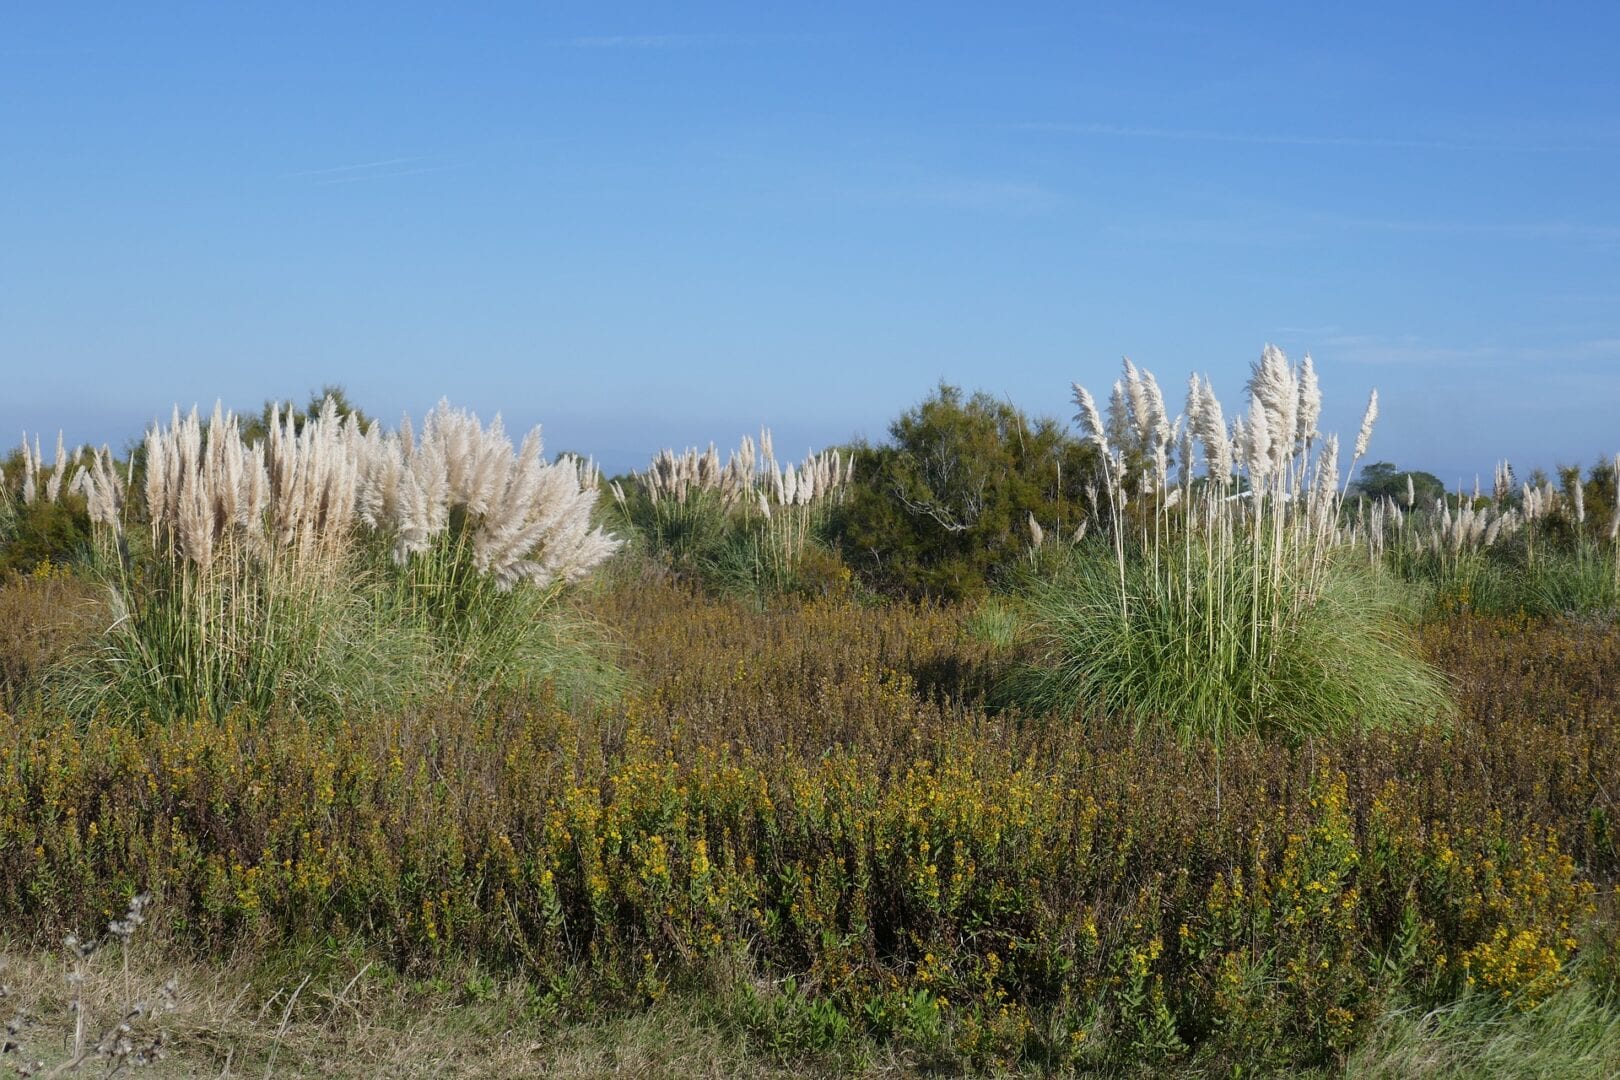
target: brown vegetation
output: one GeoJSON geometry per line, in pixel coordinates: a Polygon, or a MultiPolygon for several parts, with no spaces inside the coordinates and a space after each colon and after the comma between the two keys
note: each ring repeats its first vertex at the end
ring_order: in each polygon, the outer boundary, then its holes
{"type": "Polygon", "coordinates": [[[31,707],[0,728],[0,925],[39,946],[104,920],[144,887],[159,894],[151,918],[162,946],[196,957],[355,947],[416,978],[470,964],[538,986],[539,1014],[579,1016],[718,989],[754,1039],[794,1034],[785,1052],[817,1052],[865,1034],[970,1063],[1090,1067],[1169,1059],[1298,1067],[1342,1062],[1396,1001],[1448,1002],[1472,989],[1511,1010],[1532,1007],[1571,982],[1577,960],[1612,986],[1620,700],[1620,632],[1599,625],[1455,619],[1427,630],[1426,650],[1458,687],[1460,713],[1450,725],[1319,738],[1293,746],[1234,738],[1220,749],[1146,737],[1099,716],[1066,723],[987,709],[979,693],[1008,658],[966,632],[967,608],[811,600],[760,612],[646,581],[583,600],[618,636],[636,688],[623,699],[564,707],[544,699],[449,703],[320,723],[278,714],[131,728],[116,716],[75,721],[31,707]]]}

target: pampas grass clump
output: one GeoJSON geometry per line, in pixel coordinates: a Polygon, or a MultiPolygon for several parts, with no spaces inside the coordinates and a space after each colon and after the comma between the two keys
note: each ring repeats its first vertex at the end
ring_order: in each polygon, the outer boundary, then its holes
{"type": "Polygon", "coordinates": [[[1138,730],[1163,726],[1186,738],[1224,739],[1253,734],[1293,738],[1330,733],[1353,724],[1374,729],[1445,716],[1449,707],[1443,684],[1434,671],[1415,657],[1404,626],[1408,609],[1394,579],[1351,559],[1334,565],[1273,624],[1266,613],[1274,594],[1303,594],[1306,584],[1288,577],[1265,577],[1268,594],[1255,591],[1254,550],[1239,546],[1221,552],[1189,539],[1179,554],[1189,556],[1194,573],[1162,573],[1147,559],[1127,560],[1123,591],[1111,556],[1094,548],[1078,548],[1056,572],[1034,580],[1026,595],[1029,634],[1042,661],[1017,674],[1012,685],[1014,701],[1034,710],[1121,717],[1138,730]],[[1129,606],[1129,618],[1120,618],[1122,595],[1129,606]]]}
{"type": "Polygon", "coordinates": [[[393,433],[339,415],[331,399],[308,420],[272,409],[266,439],[246,442],[236,416],[217,407],[205,424],[195,410],[149,431],[144,444],[145,476],[135,499],[104,450],[74,480],[96,525],[98,557],[117,615],[98,649],[67,674],[67,698],[82,709],[117,708],[131,716],[161,718],[285,707],[316,714],[436,688],[504,685],[546,675],[556,649],[578,637],[549,622],[560,589],[585,576],[615,550],[618,541],[591,522],[599,483],[593,468],[572,458],[546,463],[537,428],[515,450],[498,420],[486,429],[471,414],[440,403],[416,435],[408,419],[393,433]]]}
{"type": "Polygon", "coordinates": [[[1563,492],[1545,482],[1516,484],[1509,463],[1499,462],[1491,491],[1487,496],[1477,479],[1471,496],[1461,488],[1421,507],[1409,495],[1403,503],[1387,498],[1357,504],[1351,538],[1364,546],[1372,562],[1383,564],[1410,585],[1426,592],[1430,607],[1440,613],[1457,610],[1506,615],[1620,617],[1620,460],[1619,456],[1595,469],[1584,484],[1579,469],[1566,470],[1563,492]],[[1587,513],[1587,486],[1617,507],[1605,521],[1587,513]]]}
{"type": "MultiPolygon", "coordinates": [[[[1323,400],[1311,359],[1292,367],[1280,350],[1268,346],[1250,373],[1248,410],[1229,425],[1207,379],[1190,379],[1185,413],[1172,419],[1155,377],[1127,362],[1113,389],[1106,419],[1087,389],[1074,386],[1079,420],[1104,457],[1092,536],[1056,574],[1037,579],[1029,593],[1030,633],[1042,659],[1017,684],[1018,698],[1035,708],[1117,714],[1166,726],[1189,738],[1252,731],[1302,735],[1348,727],[1422,721],[1446,712],[1442,681],[1405,646],[1398,606],[1376,572],[1351,567],[1350,533],[1343,523],[1338,440],[1316,430],[1323,400]]],[[[1365,454],[1378,411],[1374,391],[1354,445],[1351,467],[1365,454]]]]}
{"type": "Polygon", "coordinates": [[[645,470],[631,475],[629,489],[617,481],[611,488],[620,519],[650,550],[730,591],[759,595],[790,591],[798,581],[810,556],[819,551],[829,516],[852,480],[853,460],[835,450],[812,453],[797,465],[777,461],[769,429],[762,429],[758,442],[745,435],[723,466],[713,443],[705,450],[661,451],[645,470]]]}

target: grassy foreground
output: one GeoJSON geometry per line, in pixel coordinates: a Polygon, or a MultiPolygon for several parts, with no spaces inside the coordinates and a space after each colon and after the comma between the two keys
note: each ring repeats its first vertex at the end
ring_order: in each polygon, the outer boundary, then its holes
{"type": "MultiPolygon", "coordinates": [[[[520,981],[497,981],[473,969],[432,981],[400,979],[364,957],[284,957],[280,964],[206,964],[161,958],[138,948],[127,976],[120,968],[91,977],[88,997],[112,1004],[174,979],[184,987],[164,1023],[172,1038],[170,1055],[141,1074],[156,1078],[208,1076],[363,1077],[727,1077],[784,1078],[830,1073],[874,1078],[955,1074],[948,1057],[922,1055],[897,1044],[852,1043],[813,1057],[774,1050],[745,1025],[720,997],[684,995],[643,1009],[569,1022],[535,1015],[532,986],[520,981]]],[[[1383,1078],[1494,1077],[1610,1077],[1620,1059],[1620,1017],[1585,990],[1565,991],[1531,1014],[1521,1014],[1477,1007],[1389,1012],[1342,1068],[1303,1070],[1289,1075],[1383,1078]]],[[[71,1034],[61,961],[37,957],[12,965],[5,975],[15,996],[27,997],[60,1023],[36,1025],[35,1042],[57,1050],[71,1034]]],[[[1043,1075],[1048,1070],[1028,1064],[991,1069],[997,1075],[1043,1075]]],[[[1197,1071],[1162,1065],[1131,1070],[1143,1075],[1197,1071]]]]}
{"type": "Polygon", "coordinates": [[[1612,1075],[1616,1041],[1616,801],[1620,761],[1620,636],[1609,625],[1458,618],[1427,629],[1424,650],[1456,687],[1458,714],[1445,726],[1327,736],[1291,745],[1235,737],[1218,754],[1091,715],[1062,725],[987,708],[987,692],[1021,657],[970,632],[969,609],[816,599],[761,612],[639,579],[580,600],[619,639],[634,690],[596,705],[531,699],[464,701],[317,723],[273,714],[133,729],[111,720],[72,721],[24,698],[0,730],[0,917],[14,965],[3,979],[35,1002],[30,1045],[60,1045],[60,936],[101,926],[140,888],[158,894],[125,970],[116,950],[94,958],[109,1010],[174,973],[181,985],[168,1066],[178,1076],[233,1071],[293,1075],[772,1075],[791,1072],[1357,1073],[1394,1075],[1612,1075]]]}

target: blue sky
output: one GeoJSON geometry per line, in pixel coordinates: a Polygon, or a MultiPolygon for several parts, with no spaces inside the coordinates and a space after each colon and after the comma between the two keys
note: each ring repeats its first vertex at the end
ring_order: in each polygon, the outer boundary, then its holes
{"type": "Polygon", "coordinates": [[[0,3],[0,426],[120,443],[176,401],[252,406],[336,381],[385,418],[448,398],[521,427],[543,422],[548,448],[592,452],[613,470],[637,465],[659,446],[729,441],[765,422],[792,453],[884,429],[941,378],[1067,418],[1071,380],[1105,388],[1125,353],[1178,388],[1192,369],[1210,373],[1232,412],[1249,363],[1267,340],[1318,360],[1332,427],[1351,435],[1370,386],[1384,401],[1372,456],[1469,480],[1504,455],[1520,466],[1594,460],[1620,446],[1620,6],[1610,4],[1093,5],[651,4],[60,4],[0,3]]]}

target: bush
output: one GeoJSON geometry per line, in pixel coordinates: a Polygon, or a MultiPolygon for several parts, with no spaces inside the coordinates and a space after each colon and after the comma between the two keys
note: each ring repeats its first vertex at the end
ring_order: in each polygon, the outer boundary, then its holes
{"type": "Polygon", "coordinates": [[[1086,518],[1080,496],[1095,467],[1096,454],[1049,418],[1032,419],[1013,406],[981,392],[965,398],[959,389],[942,384],[933,394],[890,424],[890,444],[855,447],[855,482],[836,520],[836,537],[845,557],[870,587],[882,593],[955,599],[980,595],[994,583],[1005,581],[1031,547],[1030,520],[1055,534],[1069,536],[1086,518]]]}
{"type": "Polygon", "coordinates": [[[628,535],[640,553],[719,593],[751,598],[756,604],[789,593],[811,594],[848,588],[850,577],[837,554],[828,545],[829,521],[844,497],[851,473],[840,451],[812,454],[797,466],[778,464],[766,429],[757,445],[747,435],[723,468],[712,443],[706,453],[662,451],[643,473],[634,473],[611,484],[615,505],[610,521],[628,535]]]}
{"type": "Polygon", "coordinates": [[[0,707],[19,708],[25,695],[42,689],[45,677],[74,655],[81,656],[92,647],[96,635],[110,623],[105,594],[63,566],[42,562],[26,575],[15,574],[0,576],[0,707]]]}

